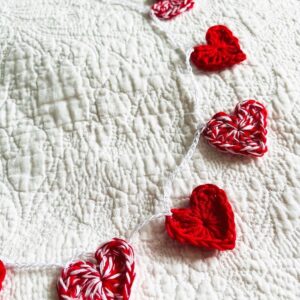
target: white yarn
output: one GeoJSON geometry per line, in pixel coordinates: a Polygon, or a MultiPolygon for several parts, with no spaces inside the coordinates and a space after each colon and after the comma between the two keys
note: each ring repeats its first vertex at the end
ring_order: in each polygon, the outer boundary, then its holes
{"type": "Polygon", "coordinates": [[[6,259],[8,258],[0,257],[0,259],[4,262],[6,270],[7,269],[17,269],[21,270],[32,271],[44,269],[56,269],[61,268],[65,266],[66,265],[62,263],[50,262],[41,262],[25,263],[11,262],[6,259]]]}
{"type": "MultiPolygon", "coordinates": [[[[202,120],[198,126],[194,135],[193,141],[188,150],[186,154],[180,163],[171,174],[167,179],[163,189],[164,191],[163,199],[162,199],[165,212],[158,213],[151,216],[147,218],[147,219],[136,225],[132,232],[129,234],[128,241],[131,241],[135,234],[141,230],[145,226],[151,222],[152,220],[172,214],[170,210],[171,206],[171,201],[172,185],[177,176],[185,169],[192,158],[197,146],[202,132],[204,128],[204,121],[202,120]]],[[[158,29],[165,34],[165,35],[172,44],[175,47],[181,51],[185,56],[187,72],[191,77],[193,85],[195,90],[193,95],[196,105],[196,114],[199,106],[199,100],[200,98],[198,89],[195,80],[190,60],[191,53],[195,50],[192,48],[188,49],[187,51],[182,48],[178,46],[176,40],[171,37],[161,24],[162,23],[155,15],[151,10],[150,15],[152,18],[154,27],[158,29]]]]}

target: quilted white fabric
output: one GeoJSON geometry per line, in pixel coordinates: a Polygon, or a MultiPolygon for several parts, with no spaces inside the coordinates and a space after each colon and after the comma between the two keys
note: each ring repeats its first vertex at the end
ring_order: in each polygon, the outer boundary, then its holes
{"type": "MultiPolygon", "coordinates": [[[[300,132],[299,128],[300,70],[300,2],[296,0],[226,0],[200,0],[194,9],[170,22],[154,23],[148,16],[150,1],[44,0],[0,0],[0,257],[12,263],[52,263],[63,264],[82,252],[96,250],[99,244],[113,237],[127,237],[138,222],[163,209],[163,185],[189,149],[198,123],[208,119],[216,112],[223,110],[230,112],[239,100],[253,98],[263,102],[269,110],[269,152],[265,157],[257,160],[231,156],[217,152],[201,140],[188,167],[175,178],[171,200],[173,207],[186,205],[190,191],[199,184],[214,183],[226,190],[235,211],[238,238],[236,249],[228,252],[202,252],[197,249],[180,246],[166,236],[162,219],[151,222],[131,239],[136,253],[138,273],[131,299],[299,299],[300,239],[299,223],[300,217],[300,132]],[[218,73],[204,73],[194,70],[193,78],[186,65],[184,51],[199,43],[204,43],[206,30],[215,24],[226,24],[238,38],[249,59],[235,68],[218,73]]],[[[30,300],[57,299],[55,284],[60,268],[26,269],[10,268],[0,298],[30,300]]]]}

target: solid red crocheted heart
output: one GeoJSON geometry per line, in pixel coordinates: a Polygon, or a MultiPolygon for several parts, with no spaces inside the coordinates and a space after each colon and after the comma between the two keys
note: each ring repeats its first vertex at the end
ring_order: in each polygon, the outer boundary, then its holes
{"type": "Polygon", "coordinates": [[[190,198],[190,208],[179,208],[171,210],[172,214],[171,216],[166,216],[166,222],[165,220],[166,229],[170,237],[183,244],[187,244],[210,250],[214,249],[221,250],[233,249],[235,247],[236,233],[235,228],[234,215],[230,204],[224,191],[213,184],[207,184],[199,186],[194,189],[190,198]]]}
{"type": "Polygon", "coordinates": [[[133,248],[125,241],[116,238],[101,246],[95,253],[95,261],[81,261],[70,263],[67,267],[63,269],[57,285],[58,294],[60,300],[78,299],[83,300],[112,300],[117,299],[124,300],[129,299],[132,285],[135,277],[134,266],[135,268],[133,248]]]}
{"type": "Polygon", "coordinates": [[[162,19],[169,20],[181,14],[182,13],[191,9],[194,7],[195,0],[160,0],[155,3],[151,8],[154,13],[158,18],[162,19]]]}
{"type": "Polygon", "coordinates": [[[5,266],[1,260],[0,261],[0,291],[2,288],[2,284],[5,278],[6,274],[6,270],[5,266]]]}
{"type": "Polygon", "coordinates": [[[194,50],[191,55],[191,59],[194,64],[197,68],[202,69],[208,71],[216,71],[221,70],[225,68],[230,67],[243,61],[246,59],[246,56],[241,49],[238,40],[226,26],[221,25],[217,25],[209,28],[207,32],[206,37],[207,45],[199,45],[194,47],[194,50]]]}
{"type": "Polygon", "coordinates": [[[264,105],[254,100],[246,100],[246,101],[239,103],[236,107],[233,114],[229,115],[223,112],[220,112],[214,115],[212,119],[208,122],[202,133],[203,137],[213,146],[222,151],[228,152],[233,154],[237,154],[256,157],[261,157],[266,153],[268,149],[266,144],[267,140],[266,136],[267,134],[267,111],[264,105]]]}

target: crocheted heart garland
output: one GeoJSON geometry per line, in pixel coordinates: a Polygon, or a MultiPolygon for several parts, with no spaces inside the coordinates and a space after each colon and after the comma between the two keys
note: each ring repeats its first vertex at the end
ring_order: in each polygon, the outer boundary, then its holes
{"type": "Polygon", "coordinates": [[[238,40],[226,26],[220,25],[215,25],[217,26],[210,27],[206,34],[207,45],[199,45],[194,47],[194,51],[191,55],[191,59],[193,63],[197,68],[208,71],[218,71],[230,67],[243,61],[246,59],[246,56],[241,49],[238,40]]]}
{"type": "Polygon", "coordinates": [[[5,266],[1,260],[0,261],[0,292],[2,288],[2,284],[5,278],[6,274],[6,270],[5,266]]]}
{"type": "Polygon", "coordinates": [[[209,144],[222,151],[228,152],[233,154],[237,154],[256,157],[261,157],[266,153],[268,149],[266,144],[267,140],[266,136],[267,134],[267,111],[264,105],[254,100],[246,100],[246,101],[239,103],[236,107],[233,114],[229,115],[223,112],[216,113],[205,127],[202,134],[209,144]]]}
{"type": "Polygon", "coordinates": [[[132,248],[125,240],[115,238],[100,247],[95,254],[96,263],[88,261],[80,261],[72,263],[62,270],[57,286],[59,299],[64,300],[70,299],[91,300],[112,300],[116,299],[125,300],[129,299],[132,285],[135,277],[134,268],[135,270],[134,253],[132,248]]]}
{"type": "Polygon", "coordinates": [[[167,216],[165,223],[167,232],[172,239],[174,239],[183,244],[187,244],[210,250],[214,249],[221,250],[227,250],[235,248],[236,233],[235,228],[234,215],[230,204],[224,191],[213,184],[206,184],[198,186],[194,189],[190,198],[190,204],[189,208],[179,208],[171,210],[172,214],[171,216],[167,216]]]}
{"type": "Polygon", "coordinates": [[[158,18],[166,20],[169,20],[179,15],[184,12],[189,10],[193,8],[195,3],[195,0],[160,0],[155,3],[151,8],[154,13],[158,18]]]}

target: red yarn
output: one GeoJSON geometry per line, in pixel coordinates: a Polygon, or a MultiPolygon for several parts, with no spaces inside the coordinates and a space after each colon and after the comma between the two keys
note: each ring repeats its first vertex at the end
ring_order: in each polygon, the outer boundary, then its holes
{"type": "Polygon", "coordinates": [[[179,208],[171,210],[172,214],[171,216],[167,216],[165,223],[167,232],[172,239],[174,239],[183,244],[187,244],[210,250],[212,249],[225,250],[232,249],[235,247],[236,233],[235,228],[234,215],[230,204],[224,191],[216,186],[211,184],[199,185],[194,189],[190,198],[190,208],[179,208]]]}
{"type": "Polygon", "coordinates": [[[208,71],[218,71],[232,66],[245,60],[246,56],[241,49],[238,40],[226,26],[221,25],[217,25],[209,28],[207,32],[206,37],[207,45],[199,45],[194,47],[194,51],[191,55],[191,59],[194,64],[197,68],[202,69],[208,71]]]}
{"type": "Polygon", "coordinates": [[[2,284],[5,278],[6,274],[6,269],[4,264],[0,259],[0,291],[2,288],[2,284]]]}
{"type": "Polygon", "coordinates": [[[116,299],[125,300],[129,299],[132,285],[135,277],[134,266],[135,268],[133,248],[125,241],[116,238],[101,246],[96,252],[95,255],[96,262],[90,262],[80,261],[72,263],[62,270],[57,286],[58,294],[60,300],[78,299],[83,300],[114,300],[116,299]]]}
{"type": "Polygon", "coordinates": [[[189,10],[193,8],[195,1],[196,0],[160,0],[155,3],[151,8],[154,13],[158,18],[162,19],[169,20],[179,15],[184,12],[189,10]]]}
{"type": "Polygon", "coordinates": [[[264,105],[254,100],[247,100],[237,105],[232,115],[228,115],[224,112],[220,112],[214,115],[212,119],[207,124],[203,132],[203,136],[208,142],[210,144],[220,150],[234,154],[238,154],[256,157],[262,157],[267,151],[266,139],[267,131],[266,127],[267,125],[267,111],[264,105]]]}

